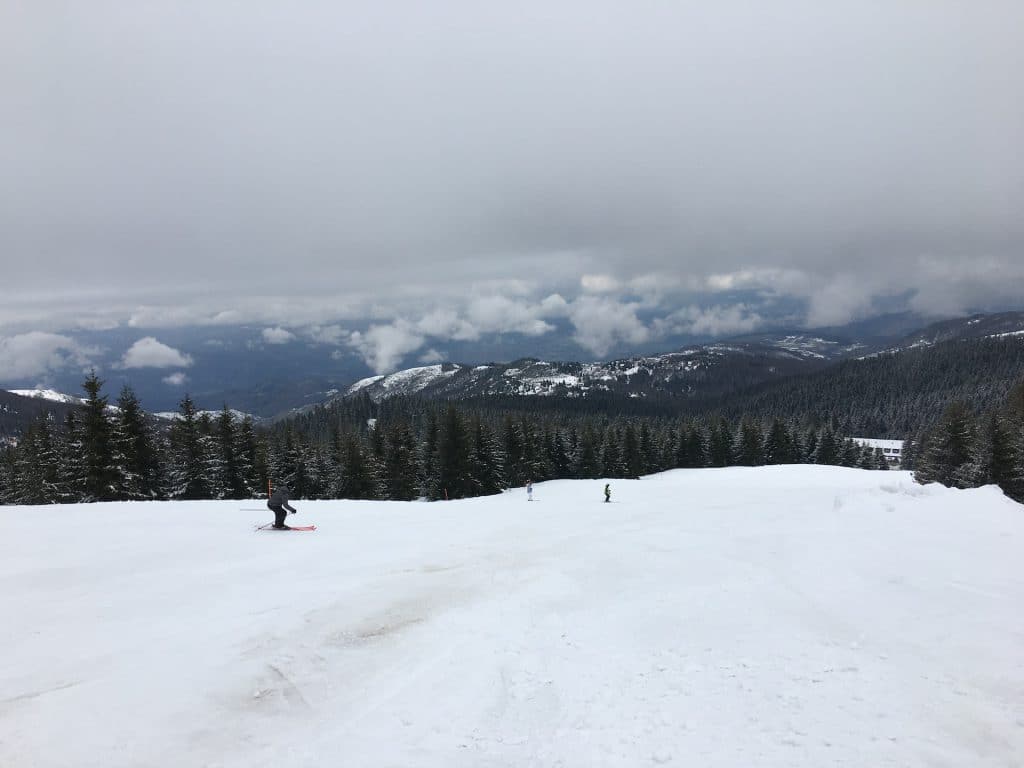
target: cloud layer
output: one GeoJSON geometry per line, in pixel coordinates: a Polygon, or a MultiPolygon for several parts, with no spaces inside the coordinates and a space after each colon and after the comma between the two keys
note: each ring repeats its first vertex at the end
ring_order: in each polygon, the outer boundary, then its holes
{"type": "Polygon", "coordinates": [[[86,347],[68,336],[42,332],[30,332],[7,337],[0,337],[0,369],[5,380],[12,381],[25,378],[44,377],[49,373],[73,366],[86,371],[98,350],[86,347]]]}
{"type": "MultiPolygon", "coordinates": [[[[267,344],[307,340],[356,348],[379,369],[442,340],[470,340],[489,333],[545,334],[566,320],[577,341],[595,353],[678,329],[714,334],[752,330],[785,304],[801,306],[798,323],[834,324],[895,307],[944,314],[1018,304],[1024,294],[1024,82],[1024,4],[954,0],[896,4],[872,0],[688,3],[579,1],[490,4],[461,0],[409,5],[312,1],[297,9],[259,0],[245,6],[213,0],[196,16],[170,0],[134,4],[101,0],[87,4],[10,3],[0,6],[1,92],[0,237],[5,289],[0,325],[7,337],[77,328],[260,324],[267,344]]],[[[74,353],[49,341],[32,354],[33,370],[74,353]]]]}

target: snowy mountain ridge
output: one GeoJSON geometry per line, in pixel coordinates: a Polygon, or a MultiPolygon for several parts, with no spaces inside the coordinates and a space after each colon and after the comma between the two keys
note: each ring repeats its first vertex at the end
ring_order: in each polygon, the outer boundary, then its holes
{"type": "Polygon", "coordinates": [[[6,390],[11,393],[19,396],[45,400],[67,404],[78,405],[83,405],[86,401],[82,398],[66,394],[50,389],[41,388],[39,389],[22,389],[6,390]]]}
{"type": "Polygon", "coordinates": [[[713,343],[693,345],[666,354],[631,357],[607,362],[550,362],[529,358],[511,362],[469,366],[451,362],[413,368],[363,379],[348,387],[343,397],[365,394],[375,401],[402,395],[460,398],[505,395],[583,397],[601,393],[631,397],[716,395],[796,374],[815,371],[844,359],[863,359],[887,353],[930,346],[958,339],[967,341],[1024,337],[1024,312],[1009,312],[992,315],[978,315],[939,322],[908,336],[896,344],[795,333],[750,335],[713,343]]]}
{"type": "Polygon", "coordinates": [[[430,396],[462,397],[500,395],[579,397],[598,392],[643,397],[654,393],[689,394],[715,386],[718,380],[738,365],[744,368],[744,382],[765,380],[789,373],[812,369],[823,363],[846,355],[863,346],[810,336],[786,335],[778,337],[762,337],[696,345],[664,354],[633,357],[605,362],[551,362],[528,358],[506,363],[471,365],[448,363],[417,367],[362,379],[349,387],[344,396],[364,393],[376,401],[392,396],[419,394],[430,396]]]}

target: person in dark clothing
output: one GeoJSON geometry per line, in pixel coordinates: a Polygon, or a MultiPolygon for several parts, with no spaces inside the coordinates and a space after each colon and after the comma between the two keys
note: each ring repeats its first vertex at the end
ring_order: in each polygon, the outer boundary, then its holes
{"type": "Polygon", "coordinates": [[[604,497],[605,495],[604,502],[610,502],[610,497],[611,493],[610,488],[610,484],[606,484],[604,488],[604,497]]]}
{"type": "Polygon", "coordinates": [[[287,512],[294,514],[297,511],[289,505],[289,488],[285,485],[281,485],[276,489],[268,500],[268,507],[275,513],[275,522],[273,526],[276,529],[284,529],[288,527],[284,523],[287,512]]]}

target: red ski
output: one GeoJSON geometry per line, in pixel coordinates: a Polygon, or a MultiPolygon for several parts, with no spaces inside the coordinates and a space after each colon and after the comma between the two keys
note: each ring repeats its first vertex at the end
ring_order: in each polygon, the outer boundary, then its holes
{"type": "Polygon", "coordinates": [[[316,531],[316,525],[300,526],[287,526],[280,529],[274,528],[273,524],[267,524],[265,525],[259,526],[254,530],[266,530],[270,531],[281,530],[306,531],[316,531]]]}

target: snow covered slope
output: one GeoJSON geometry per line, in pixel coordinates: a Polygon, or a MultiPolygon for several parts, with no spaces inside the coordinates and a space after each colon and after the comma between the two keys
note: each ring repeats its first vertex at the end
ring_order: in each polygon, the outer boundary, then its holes
{"type": "Polygon", "coordinates": [[[831,357],[825,353],[827,342],[787,336],[778,343],[759,341],[699,345],[675,352],[652,356],[629,358],[603,363],[557,362],[523,359],[508,363],[492,363],[472,366],[447,363],[402,370],[388,375],[369,377],[354,383],[345,395],[367,394],[375,401],[398,395],[421,395],[460,398],[497,395],[554,396],[577,397],[599,392],[641,397],[656,393],[691,394],[698,392],[711,393],[778,378],[784,375],[814,370],[831,357]]]}
{"type": "Polygon", "coordinates": [[[1024,312],[1015,311],[992,314],[981,314],[934,323],[908,336],[893,347],[886,347],[883,351],[888,353],[924,347],[931,347],[945,342],[956,341],[970,341],[984,339],[995,339],[1024,336],[1024,312]]]}
{"type": "MultiPolygon", "coordinates": [[[[260,417],[234,409],[228,409],[233,420],[240,422],[246,418],[250,418],[255,422],[263,421],[260,417]]],[[[157,418],[168,421],[176,421],[182,418],[180,411],[165,411],[152,413],[151,415],[157,418]]],[[[223,411],[215,410],[199,410],[195,412],[197,417],[208,416],[214,420],[218,419],[221,415],[223,411]]]]}
{"type": "Polygon", "coordinates": [[[1024,510],[989,488],[971,491],[914,486],[907,474],[820,467],[676,471],[635,481],[612,481],[613,504],[600,503],[603,480],[538,483],[531,504],[521,489],[496,497],[446,503],[298,502],[297,521],[318,523],[317,533],[252,531],[270,515],[258,502],[135,503],[0,509],[4,535],[0,541],[0,764],[6,768],[205,766],[239,768],[342,765],[465,768],[480,766],[762,766],[1014,766],[1024,757],[1024,573],[1020,565],[1024,510]]]}
{"type": "Polygon", "coordinates": [[[86,402],[83,398],[65,394],[51,389],[16,389],[14,390],[8,390],[10,393],[24,397],[28,397],[66,404],[82,405],[86,402]]]}

